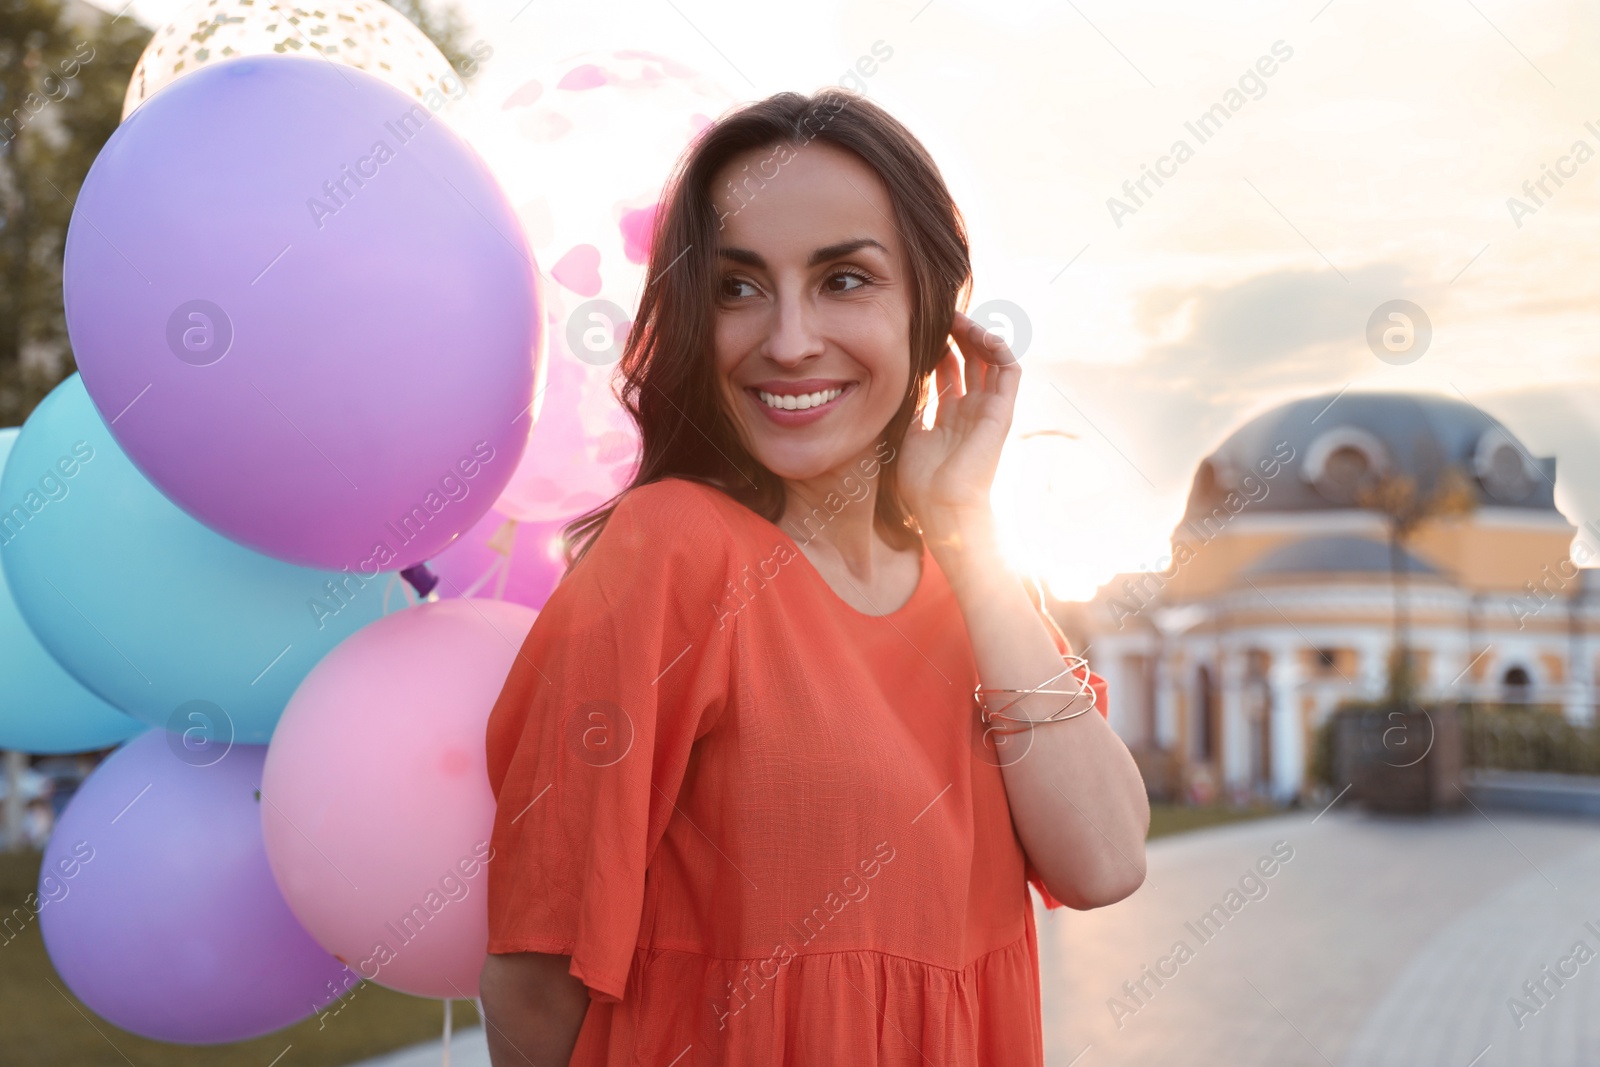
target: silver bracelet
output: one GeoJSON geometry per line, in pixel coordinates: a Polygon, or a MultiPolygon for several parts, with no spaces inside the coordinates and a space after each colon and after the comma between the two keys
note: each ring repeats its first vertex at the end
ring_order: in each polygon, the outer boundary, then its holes
{"type": "Polygon", "coordinates": [[[992,733],[1008,734],[1030,729],[1035,725],[1066,721],[1095,710],[1098,697],[1089,683],[1090,671],[1086,660],[1080,656],[1066,656],[1064,669],[1045,681],[1041,686],[1028,689],[977,686],[974,691],[974,699],[979,709],[982,721],[992,733]],[[1028,696],[1036,694],[1064,695],[1070,697],[1066,703],[1050,715],[1043,718],[1007,714],[1008,710],[1028,696]],[[989,708],[985,695],[992,693],[1013,693],[1019,695],[998,709],[989,708]],[[1072,690],[1045,688],[1068,673],[1079,686],[1072,690]],[[1089,706],[1069,714],[1062,714],[1087,692],[1090,698],[1089,706]],[[990,725],[997,719],[1022,725],[1007,729],[990,725]],[[1080,669],[1084,672],[1080,679],[1075,672],[1080,669]]]}

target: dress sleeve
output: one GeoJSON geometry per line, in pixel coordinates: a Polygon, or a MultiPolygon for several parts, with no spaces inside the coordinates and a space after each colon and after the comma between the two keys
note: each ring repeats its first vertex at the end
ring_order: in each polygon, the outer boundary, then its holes
{"type": "MultiPolygon", "coordinates": [[[[1049,893],[1029,858],[1025,867],[1027,880],[1038,894],[1047,910],[1065,906],[1049,893]]],[[[1105,678],[1090,670],[1086,680],[1096,696],[1096,709],[1104,718],[1108,718],[1108,688],[1105,678]]],[[[1046,613],[1045,620],[1059,654],[1066,656],[1070,650],[1065,636],[1046,613]]],[[[1080,680],[1084,676],[1080,673],[1076,675],[1080,680]]]]}
{"type": "Polygon", "coordinates": [[[526,638],[490,716],[485,740],[489,779],[497,800],[487,892],[489,953],[540,952],[571,955],[570,973],[584,982],[595,1000],[621,1001],[639,939],[647,868],[673,810],[694,741],[713,726],[726,701],[732,631],[719,629],[715,612],[732,556],[727,528],[704,487],[665,481],[637,488],[624,496],[589,551],[559,583],[526,638]]]}

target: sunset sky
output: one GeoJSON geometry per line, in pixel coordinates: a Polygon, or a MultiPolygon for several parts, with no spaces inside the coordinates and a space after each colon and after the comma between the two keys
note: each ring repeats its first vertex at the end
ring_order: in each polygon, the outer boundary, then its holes
{"type": "MultiPolygon", "coordinates": [[[[662,0],[633,3],[467,0],[468,41],[485,40],[496,52],[473,87],[480,105],[576,52],[634,47],[667,54],[719,81],[736,101],[832,83],[876,44],[892,50],[865,88],[930,147],[972,229],[977,306],[1002,299],[1023,309],[1032,331],[1014,455],[1032,449],[1041,461],[1006,471],[1000,508],[1035,470],[1050,471],[1048,498],[1082,500],[1029,543],[1059,596],[1084,597],[1114,572],[1157,563],[1198,460],[1243,419],[1293,396],[1342,390],[1420,389],[1465,399],[1506,422],[1536,456],[1558,456],[1557,502],[1572,521],[1600,520],[1600,314],[1594,250],[1600,226],[1600,14],[1579,2],[1445,0],[1403,5],[1314,0],[1297,4],[962,0],[781,4],[662,0]],[[1390,365],[1368,350],[1364,328],[1376,306],[1397,298],[1417,303],[1433,322],[1432,347],[1413,364],[1390,365]],[[1183,139],[1192,153],[1118,219],[1107,204],[1183,139]],[[1186,127],[1234,89],[1242,103],[1203,143],[1186,127]],[[1568,174],[1536,203],[1522,189],[1559,165],[1568,174]],[[1535,209],[1514,218],[1510,196],[1535,209]]],[[[139,0],[131,10],[154,28],[183,5],[139,0]]]]}

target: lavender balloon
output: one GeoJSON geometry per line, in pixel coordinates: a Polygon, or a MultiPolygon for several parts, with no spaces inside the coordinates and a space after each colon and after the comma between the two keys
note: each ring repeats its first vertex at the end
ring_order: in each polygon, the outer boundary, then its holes
{"type": "Polygon", "coordinates": [[[266,746],[189,744],[185,736],[155,729],[128,741],[95,770],[75,794],[53,832],[41,865],[39,922],[49,957],[68,987],[91,1009],[122,1029],[165,1042],[207,1044],[245,1040],[292,1024],[326,1005],[359,979],[317,944],[295,918],[278,890],[265,854],[258,798],[266,746]]]}
{"type": "Polygon", "coordinates": [[[64,288],[69,337],[87,389],[123,449],[151,482],[199,521],[241,544],[284,561],[326,569],[399,570],[434,555],[488,510],[510,478],[526,444],[542,330],[535,266],[516,215],[478,154],[422,105],[371,75],[318,58],[274,55],[238,58],[198,70],[153,95],[114,132],[91,168],[74,209],[65,247],[64,288]]]}

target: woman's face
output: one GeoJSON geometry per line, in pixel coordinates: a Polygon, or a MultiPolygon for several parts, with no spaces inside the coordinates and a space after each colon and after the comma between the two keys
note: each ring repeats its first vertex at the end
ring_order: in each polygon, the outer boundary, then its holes
{"type": "Polygon", "coordinates": [[[724,403],[754,458],[785,480],[811,480],[850,463],[872,449],[909,392],[911,284],[886,187],[874,171],[855,154],[821,141],[755,150],[731,160],[713,180],[712,197],[721,218],[714,338],[717,375],[724,403]]]}

